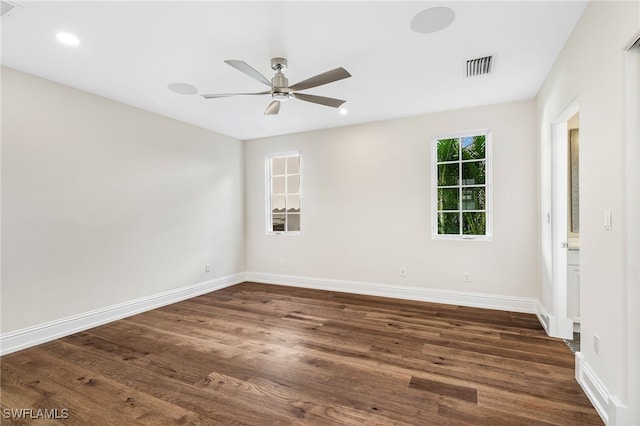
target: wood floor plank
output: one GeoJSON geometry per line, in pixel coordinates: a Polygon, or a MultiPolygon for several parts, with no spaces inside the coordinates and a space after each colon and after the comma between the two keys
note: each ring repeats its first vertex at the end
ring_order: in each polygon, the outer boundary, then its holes
{"type": "MultiPolygon", "coordinates": [[[[1,358],[1,409],[69,408],[70,419],[43,421],[37,424],[89,425],[93,424],[286,425],[519,425],[596,425],[603,424],[574,378],[574,357],[563,342],[546,336],[535,315],[246,282],[88,330],[1,358]]],[[[20,419],[2,419],[3,424],[30,424],[20,419]]]]}
{"type": "Polygon", "coordinates": [[[243,400],[247,404],[251,404],[259,400],[265,401],[260,405],[266,405],[270,407],[289,407],[286,411],[278,413],[283,416],[287,416],[290,422],[303,421],[309,424],[319,424],[336,425],[389,424],[393,421],[374,412],[362,412],[338,403],[327,404],[321,400],[310,395],[303,389],[296,389],[266,381],[242,381],[229,376],[219,374],[214,372],[210,374],[202,385],[214,389],[218,392],[229,392],[238,400],[243,400]]]}
{"type": "Polygon", "coordinates": [[[469,403],[452,400],[439,403],[438,412],[438,416],[449,418],[455,421],[460,425],[480,425],[503,426],[552,426],[559,423],[550,423],[535,419],[524,417],[512,412],[507,416],[502,412],[494,409],[475,406],[471,411],[468,407],[469,403]]]}
{"type": "Polygon", "coordinates": [[[441,381],[437,381],[414,376],[413,376],[408,387],[422,390],[440,395],[447,396],[469,402],[473,403],[477,403],[477,389],[465,386],[454,385],[445,383],[441,381]]]}
{"type": "Polygon", "coordinates": [[[125,387],[120,385],[115,385],[103,377],[87,375],[78,377],[81,373],[79,369],[74,367],[72,374],[57,361],[50,365],[42,364],[36,357],[33,363],[15,369],[27,379],[24,385],[47,395],[46,399],[42,399],[12,408],[24,408],[68,410],[69,420],[75,424],[98,425],[104,424],[105,419],[113,418],[113,412],[124,413],[130,424],[140,425],[147,424],[151,425],[164,423],[179,424],[187,424],[197,416],[191,413],[160,400],[158,404],[149,403],[150,396],[125,387]],[[51,375],[60,375],[52,379],[51,375]]]}
{"type": "Polygon", "coordinates": [[[505,413],[515,413],[520,417],[524,417],[533,420],[539,420],[558,425],[603,425],[602,419],[593,414],[595,410],[591,407],[560,402],[556,400],[549,400],[522,392],[515,392],[487,386],[479,386],[478,403],[480,407],[490,408],[505,413]]]}
{"type": "Polygon", "coordinates": [[[464,351],[453,352],[447,348],[443,349],[434,345],[430,345],[423,354],[411,353],[400,356],[389,350],[372,349],[371,356],[385,364],[403,367],[416,372],[423,371],[466,380],[470,382],[488,384],[498,388],[528,393],[543,398],[565,401],[570,399],[574,404],[590,406],[589,402],[585,399],[581,389],[576,388],[571,372],[566,369],[550,366],[538,365],[516,360],[506,360],[497,356],[487,355],[470,354],[464,351]],[[522,383],[527,383],[527,387],[523,387],[522,383]]]}
{"type": "MultiPolygon", "coordinates": [[[[102,418],[108,418],[114,410],[123,413],[136,424],[187,424],[197,417],[197,414],[121,384],[103,376],[94,374],[87,370],[72,363],[52,356],[43,348],[36,348],[29,352],[30,362],[27,369],[22,370],[37,379],[37,383],[55,383],[57,397],[60,402],[66,404],[75,403],[74,397],[78,400],[77,405],[82,407],[90,405],[93,411],[100,410],[94,418],[89,418],[91,424],[100,424],[102,418]]],[[[75,415],[79,411],[77,407],[70,411],[70,415],[75,415]]]]}
{"type": "Polygon", "coordinates": [[[477,342],[466,340],[459,340],[450,334],[443,332],[441,338],[431,337],[425,339],[426,343],[442,347],[447,347],[476,353],[496,355],[506,359],[520,360],[532,363],[537,363],[562,367],[569,369],[573,368],[573,359],[566,357],[558,357],[548,356],[545,352],[529,351],[524,347],[517,349],[512,349],[502,346],[496,344],[492,345],[485,342],[477,342]]]}
{"type": "MultiPolygon", "coordinates": [[[[183,408],[198,413],[199,418],[194,420],[194,424],[213,425],[240,424],[252,425],[259,424],[264,418],[260,407],[254,405],[248,406],[239,405],[231,396],[220,393],[213,393],[193,385],[187,384],[167,376],[150,372],[144,367],[130,363],[124,368],[117,354],[105,352],[97,352],[88,347],[79,347],[60,341],[50,345],[47,349],[59,357],[67,359],[91,371],[102,375],[132,388],[149,394],[183,408]]],[[[114,415],[112,424],[127,424],[127,418],[119,418],[114,415]]],[[[273,421],[282,421],[282,419],[272,416],[273,421]]]]}

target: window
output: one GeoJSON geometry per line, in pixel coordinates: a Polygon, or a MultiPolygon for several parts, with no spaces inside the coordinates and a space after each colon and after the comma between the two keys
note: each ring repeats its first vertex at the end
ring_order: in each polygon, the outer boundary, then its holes
{"type": "Polygon", "coordinates": [[[432,199],[434,212],[432,226],[434,239],[465,239],[490,240],[492,235],[490,168],[490,131],[474,131],[432,138],[432,156],[433,160],[432,177],[432,199]]]}
{"type": "Polygon", "coordinates": [[[300,230],[301,217],[300,202],[300,156],[298,152],[267,156],[267,232],[273,234],[298,234],[300,230]]]}

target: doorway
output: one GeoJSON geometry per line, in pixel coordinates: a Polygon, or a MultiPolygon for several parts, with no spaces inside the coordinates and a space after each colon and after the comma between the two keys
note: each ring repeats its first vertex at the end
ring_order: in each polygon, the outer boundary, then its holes
{"type": "Polygon", "coordinates": [[[572,340],[574,331],[574,322],[579,323],[579,166],[579,102],[576,98],[552,124],[551,151],[551,162],[552,166],[551,181],[551,243],[553,303],[551,315],[553,320],[549,325],[549,335],[572,340]]]}

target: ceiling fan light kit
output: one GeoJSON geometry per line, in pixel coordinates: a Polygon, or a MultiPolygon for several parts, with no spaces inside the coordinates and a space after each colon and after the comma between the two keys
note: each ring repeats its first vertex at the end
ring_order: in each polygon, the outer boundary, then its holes
{"type": "Polygon", "coordinates": [[[292,98],[308,102],[337,108],[347,101],[339,99],[307,94],[297,92],[303,90],[320,86],[350,77],[350,73],[341,67],[322,73],[290,86],[288,80],[282,71],[287,70],[287,59],[280,57],[275,57],[271,59],[271,68],[276,72],[274,76],[270,81],[259,72],[245,62],[238,60],[228,60],[224,62],[260,82],[270,87],[269,91],[254,93],[206,94],[200,95],[206,99],[210,99],[223,97],[238,96],[271,95],[272,101],[265,110],[264,115],[275,115],[279,113],[280,107],[280,102],[288,100],[292,98]]]}

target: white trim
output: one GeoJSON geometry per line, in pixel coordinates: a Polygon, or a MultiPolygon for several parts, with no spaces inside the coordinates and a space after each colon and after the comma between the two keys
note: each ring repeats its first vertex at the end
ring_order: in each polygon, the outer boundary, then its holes
{"type": "Polygon", "coordinates": [[[567,317],[559,317],[552,315],[548,315],[548,329],[546,329],[548,335],[551,337],[570,339],[573,337],[574,328],[574,324],[572,319],[567,317]]]}
{"type": "MultiPolygon", "coordinates": [[[[302,229],[302,179],[302,156],[298,150],[265,155],[265,200],[266,210],[265,214],[266,224],[266,235],[272,236],[276,235],[295,236],[299,236],[301,231],[273,231],[272,192],[272,179],[271,160],[275,158],[285,158],[285,187],[287,188],[287,178],[289,175],[286,169],[286,158],[297,156],[299,159],[299,166],[298,175],[300,178],[298,195],[300,204],[300,210],[298,213],[300,221],[300,228],[302,229]]],[[[287,228],[288,216],[291,214],[287,212],[285,206],[285,228],[287,228]]],[[[288,189],[285,189],[285,199],[289,194],[288,189]]]]}
{"type": "Polygon", "coordinates": [[[547,335],[550,335],[551,324],[552,320],[551,316],[544,306],[540,301],[537,301],[536,308],[536,315],[538,319],[545,331],[547,335]]]}
{"type": "Polygon", "coordinates": [[[579,351],[575,355],[575,375],[576,379],[601,418],[606,425],[630,426],[636,422],[630,419],[632,412],[628,406],[624,406],[617,398],[610,393],[604,383],[590,366],[584,356],[579,351]]]}
{"type": "Polygon", "coordinates": [[[569,119],[579,112],[579,99],[575,98],[551,124],[550,161],[551,169],[551,244],[553,301],[548,324],[548,334],[553,337],[566,338],[573,338],[573,319],[568,316],[567,280],[568,274],[567,244],[568,240],[568,190],[567,186],[568,178],[568,128],[567,123],[569,119]]]}
{"type": "Polygon", "coordinates": [[[245,273],[240,273],[223,277],[133,300],[65,318],[45,323],[0,335],[0,355],[4,355],[24,349],[120,319],[207,293],[240,283],[245,281],[245,273]]]}
{"type": "Polygon", "coordinates": [[[598,413],[601,417],[605,424],[610,424],[609,414],[611,401],[610,394],[605,385],[588,364],[585,357],[579,352],[575,356],[575,369],[576,379],[583,389],[585,393],[598,413]]]}
{"type": "Polygon", "coordinates": [[[532,298],[454,291],[437,289],[391,285],[387,284],[340,280],[254,272],[246,272],[247,281],[333,291],[394,298],[482,308],[527,313],[536,313],[538,301],[532,298]]]}
{"type": "Polygon", "coordinates": [[[490,128],[480,128],[476,129],[471,129],[467,130],[457,131],[442,133],[432,134],[432,141],[436,139],[445,139],[460,138],[465,137],[476,136],[480,134],[484,134],[490,132],[490,128]]]}
{"type": "MultiPolygon", "coordinates": [[[[489,242],[493,241],[493,202],[492,171],[492,133],[491,129],[485,128],[486,129],[468,130],[443,134],[435,134],[431,136],[430,146],[431,158],[431,236],[432,240],[465,241],[478,241],[489,242]],[[438,234],[438,210],[437,206],[438,176],[437,170],[438,166],[437,147],[437,141],[443,139],[461,139],[465,137],[477,136],[480,135],[485,135],[485,180],[484,187],[486,192],[485,209],[484,209],[486,221],[485,235],[443,234],[438,234]]],[[[463,159],[459,158],[458,162],[462,165],[463,159]]],[[[460,180],[459,187],[464,186],[460,180]]],[[[460,212],[462,212],[462,206],[459,206],[460,212]]],[[[462,172],[462,168],[460,168],[460,175],[462,172]]]]}
{"type": "Polygon", "coordinates": [[[575,97],[563,111],[551,124],[560,124],[567,121],[579,112],[579,97],[575,97]]]}
{"type": "Polygon", "coordinates": [[[0,356],[41,344],[120,319],[221,289],[247,281],[352,293],[463,306],[528,313],[537,313],[540,305],[536,299],[519,297],[401,286],[373,283],[250,272],[246,272],[223,277],[114,305],[7,333],[0,334],[0,356]]]}
{"type": "Polygon", "coordinates": [[[536,314],[547,335],[552,337],[573,336],[574,324],[572,320],[568,318],[561,319],[549,313],[549,312],[540,301],[537,301],[537,307],[536,314]]]}
{"type": "MultiPolygon", "coordinates": [[[[640,356],[640,229],[637,218],[640,214],[640,194],[638,190],[640,183],[640,172],[637,165],[640,160],[640,124],[637,119],[640,112],[640,46],[637,45],[625,53],[625,71],[626,77],[625,88],[626,131],[625,158],[625,193],[626,209],[625,213],[626,261],[625,273],[626,301],[626,359],[627,389],[626,396],[627,408],[625,412],[621,414],[626,420],[618,419],[621,423],[625,421],[629,424],[640,423],[640,367],[638,363],[640,356]]],[[[640,33],[633,39],[637,42],[640,33]]]]}

